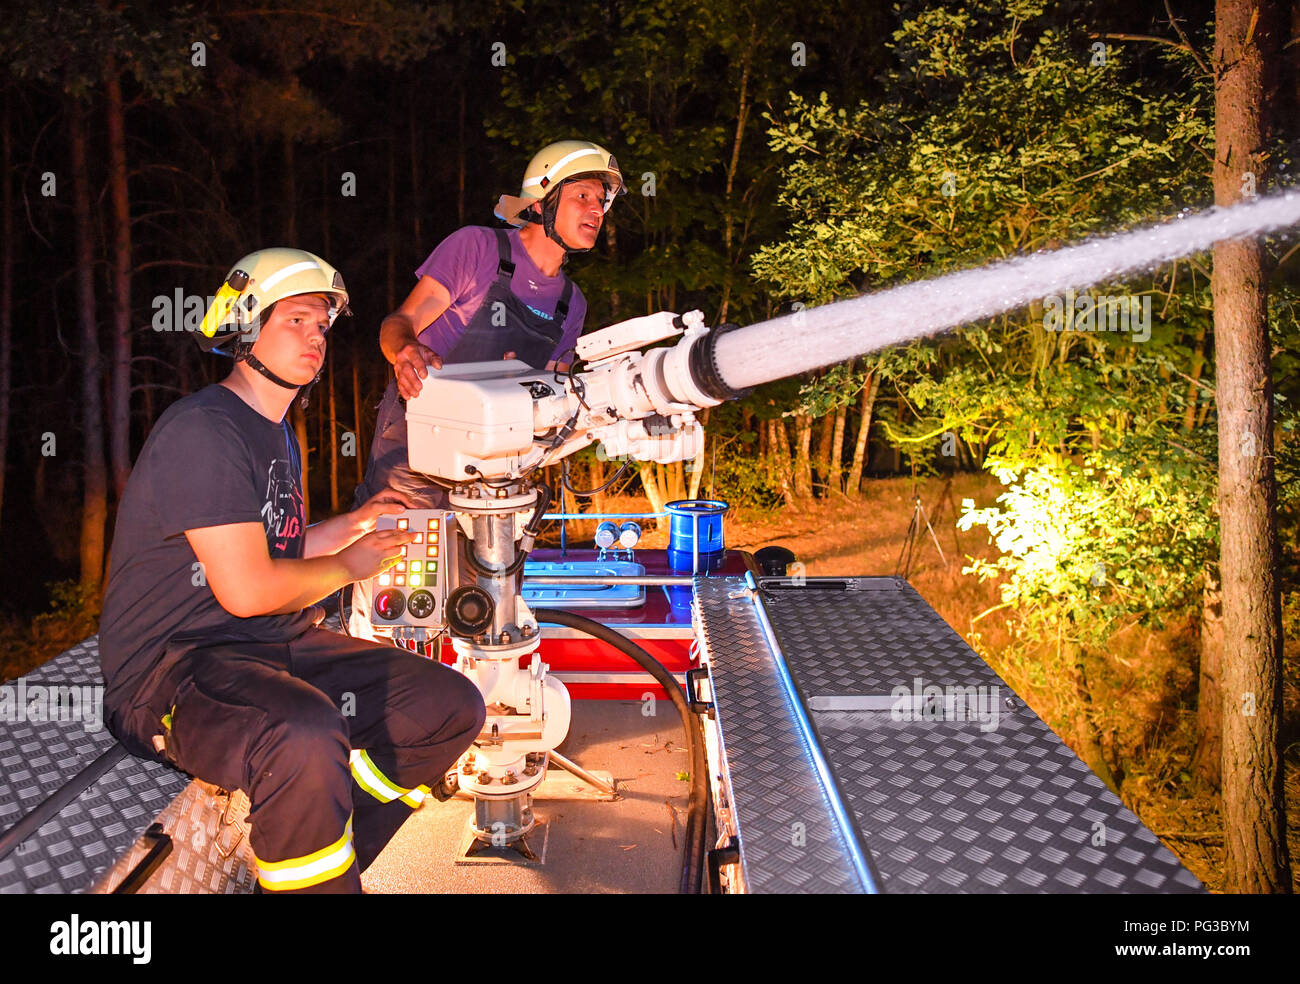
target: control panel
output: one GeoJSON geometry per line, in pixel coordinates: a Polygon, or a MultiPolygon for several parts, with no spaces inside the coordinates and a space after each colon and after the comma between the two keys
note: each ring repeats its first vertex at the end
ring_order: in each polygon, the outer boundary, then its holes
{"type": "Polygon", "coordinates": [[[445,624],[445,606],[451,574],[454,513],[442,510],[407,510],[400,513],[378,517],[377,529],[396,529],[415,533],[415,540],[402,548],[403,556],[395,565],[372,579],[371,623],[377,627],[417,627],[439,631],[445,624]]]}

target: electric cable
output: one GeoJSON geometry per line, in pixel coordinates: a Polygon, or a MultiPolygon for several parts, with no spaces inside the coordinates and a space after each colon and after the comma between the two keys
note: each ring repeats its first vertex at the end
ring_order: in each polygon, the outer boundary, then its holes
{"type": "Polygon", "coordinates": [[[574,488],[569,480],[568,469],[569,458],[565,458],[562,463],[562,469],[561,480],[564,488],[572,494],[579,497],[590,497],[602,493],[620,479],[627,470],[632,459],[625,460],[612,478],[599,487],[591,490],[582,491],[574,488]]]}

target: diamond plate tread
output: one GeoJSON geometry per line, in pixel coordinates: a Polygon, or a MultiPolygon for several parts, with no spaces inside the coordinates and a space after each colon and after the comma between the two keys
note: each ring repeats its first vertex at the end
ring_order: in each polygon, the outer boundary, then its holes
{"type": "Polygon", "coordinates": [[[127,756],[0,862],[0,893],[69,893],[86,891],[138,837],[159,813],[185,788],[188,778],[168,766],[127,756]]]}
{"type": "MultiPolygon", "coordinates": [[[[166,765],[127,756],[0,861],[0,893],[85,892],[136,839],[158,813],[184,789],[189,778],[166,765]]],[[[93,721],[0,721],[0,831],[10,828],[116,743],[105,727],[95,727],[93,721]]],[[[103,687],[95,635],[19,678],[25,686],[54,685],[103,687]]],[[[18,680],[5,685],[16,688],[18,680]]]]}
{"type": "MultiPolygon", "coordinates": [[[[87,728],[82,722],[0,720],[0,830],[6,830],[64,785],[80,771],[113,746],[116,742],[104,726],[87,728]]],[[[96,635],[40,666],[18,680],[6,683],[16,702],[17,688],[20,683],[26,688],[53,685],[102,687],[103,682],[97,655],[98,640],[96,635]]]]}
{"type": "Polygon", "coordinates": [[[763,582],[762,600],[780,645],[803,696],[888,695],[898,685],[914,691],[918,685],[994,687],[997,713],[982,720],[898,720],[888,711],[817,711],[812,714],[837,782],[859,825],[888,892],[1198,892],[1204,887],[1030,709],[1014,697],[1014,693],[906,582],[895,578],[810,579],[802,588],[780,580],[763,582]]]}
{"type": "MultiPolygon", "coordinates": [[[[194,779],[157,818],[172,841],[172,850],[141,888],[138,894],[250,894],[256,882],[257,870],[249,839],[249,800],[242,790],[229,794],[208,783],[194,779]]],[[[141,836],[97,882],[91,891],[104,894],[111,892],[148,853],[152,843],[141,836]]]]}
{"type": "Polygon", "coordinates": [[[727,595],[744,585],[741,578],[696,578],[696,613],[704,650],[708,658],[718,726],[724,747],[722,768],[728,773],[734,817],[739,835],[744,879],[749,891],[760,893],[829,893],[862,891],[844,832],[835,820],[808,749],[795,723],[788,696],[778,677],[766,639],[752,602],[731,600],[727,595]]]}

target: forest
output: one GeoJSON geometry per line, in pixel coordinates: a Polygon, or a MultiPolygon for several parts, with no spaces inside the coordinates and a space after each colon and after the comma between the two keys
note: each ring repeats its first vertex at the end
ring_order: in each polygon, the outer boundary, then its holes
{"type": "MultiPolygon", "coordinates": [[[[354,317],[334,326],[323,376],[305,409],[293,409],[312,519],[350,509],[391,368],[378,348],[378,326],[415,284],[414,271],[445,236],[464,225],[492,225],[497,196],[514,193],[535,149],[566,137],[595,140],[618,156],[630,192],[609,210],[598,248],[566,265],[588,299],[587,330],[661,310],[702,310],[709,324],[756,322],[882,288],[1293,187],[1300,133],[1300,4],[1277,1],[805,0],[416,3],[412,0],[200,0],[188,3],[76,1],[13,12],[0,25],[0,519],[0,677],[10,678],[95,630],[117,503],[148,430],[171,402],[225,376],[230,362],[201,351],[191,336],[231,262],[260,246],[293,245],[322,255],[346,275],[354,317]]],[[[760,389],[705,413],[706,447],[693,462],[628,468],[607,495],[641,497],[648,508],[706,493],[774,519],[846,502],[868,512],[880,481],[986,476],[997,497],[968,498],[943,520],[992,549],[963,559],[963,578],[993,584],[1026,673],[1066,694],[1058,720],[1084,761],[1123,796],[1133,756],[1108,735],[1094,682],[1105,676],[1112,637],[1191,626],[1185,682],[1170,699],[1181,724],[1151,724],[1150,743],[1184,741],[1159,796],[1196,784],[1217,804],[1226,892],[1291,892],[1287,839],[1300,806],[1300,518],[1296,488],[1300,344],[1300,237],[1229,243],[1096,290],[1103,303],[1050,296],[1017,312],[760,389]],[[1129,330],[1097,330],[1120,307],[1129,330]]],[[[619,468],[597,448],[573,458],[573,482],[596,489],[619,468]]]]}

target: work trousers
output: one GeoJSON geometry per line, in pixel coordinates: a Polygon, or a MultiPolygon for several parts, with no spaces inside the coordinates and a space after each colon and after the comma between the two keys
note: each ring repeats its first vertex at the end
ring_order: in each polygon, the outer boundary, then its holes
{"type": "Polygon", "coordinates": [[[258,862],[260,884],[265,891],[359,892],[361,873],[480,732],[486,711],[477,688],[458,672],[410,652],[313,628],[286,644],[232,643],[193,649],[163,728],[168,759],[192,775],[227,789],[243,789],[250,798],[251,845],[258,862]]]}

